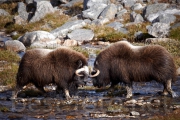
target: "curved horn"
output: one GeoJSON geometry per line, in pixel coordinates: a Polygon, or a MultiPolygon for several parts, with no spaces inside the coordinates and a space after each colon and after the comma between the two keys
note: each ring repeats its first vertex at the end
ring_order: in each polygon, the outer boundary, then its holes
{"type": "Polygon", "coordinates": [[[81,72],[85,72],[85,73],[89,74],[89,70],[87,66],[84,66],[84,67],[77,70],[76,70],[75,74],[78,76],[85,76],[83,75],[78,74],[81,72]]]}
{"type": "Polygon", "coordinates": [[[89,76],[91,77],[95,77],[99,75],[100,73],[100,72],[97,68],[96,73],[97,74],[91,75],[89,76]]]}

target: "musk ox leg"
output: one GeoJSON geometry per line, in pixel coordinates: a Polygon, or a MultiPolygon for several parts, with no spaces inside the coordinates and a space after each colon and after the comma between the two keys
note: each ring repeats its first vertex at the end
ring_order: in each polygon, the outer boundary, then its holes
{"type": "Polygon", "coordinates": [[[64,89],[65,96],[68,101],[70,98],[71,98],[69,92],[69,90],[68,89],[64,89]]]}
{"type": "Polygon", "coordinates": [[[26,88],[26,86],[22,87],[21,87],[18,85],[16,85],[16,87],[14,91],[12,91],[12,97],[10,98],[14,99],[18,97],[17,96],[18,94],[21,90],[26,88]]]}
{"type": "Polygon", "coordinates": [[[126,98],[131,98],[133,94],[132,93],[132,85],[126,85],[125,88],[126,86],[127,93],[126,98]]]}
{"type": "Polygon", "coordinates": [[[179,96],[171,89],[171,81],[173,80],[170,79],[168,80],[167,81],[164,85],[163,95],[167,95],[168,93],[174,98],[179,96]]]}

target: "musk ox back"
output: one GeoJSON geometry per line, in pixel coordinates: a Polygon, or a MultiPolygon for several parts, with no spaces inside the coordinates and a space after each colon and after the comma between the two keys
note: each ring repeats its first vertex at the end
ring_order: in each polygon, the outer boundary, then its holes
{"type": "Polygon", "coordinates": [[[172,56],[168,52],[166,49],[161,46],[157,45],[141,46],[134,46],[129,43],[130,42],[125,41],[122,41],[115,43],[100,53],[97,57],[94,63],[94,72],[92,72],[93,82],[94,86],[101,87],[107,85],[111,82],[111,87],[112,87],[120,82],[125,84],[127,91],[127,95],[126,97],[128,98],[132,96],[132,82],[147,82],[152,80],[156,80],[158,82],[163,84],[164,85],[164,89],[163,94],[166,95],[169,93],[172,97],[176,97],[177,95],[172,91],[171,86],[171,82],[176,80],[176,71],[175,64],[174,64],[172,56]]]}
{"type": "Polygon", "coordinates": [[[45,92],[43,88],[44,86],[49,84],[52,83],[57,85],[57,90],[64,90],[66,98],[70,98],[68,87],[73,82],[76,86],[84,84],[84,80],[87,78],[89,73],[87,65],[87,60],[85,56],[84,56],[80,53],[70,49],[62,47],[54,50],[42,49],[33,49],[26,52],[21,61],[20,64],[17,75],[16,84],[16,88],[15,92],[14,97],[16,97],[19,90],[20,91],[26,84],[30,83],[34,84],[38,89],[44,92],[45,92]]]}

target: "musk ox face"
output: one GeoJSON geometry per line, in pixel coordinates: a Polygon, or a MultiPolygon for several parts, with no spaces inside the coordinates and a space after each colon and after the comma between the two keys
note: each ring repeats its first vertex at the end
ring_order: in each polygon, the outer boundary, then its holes
{"type": "Polygon", "coordinates": [[[110,83],[111,83],[111,87],[119,83],[124,83],[125,86],[127,91],[127,96],[125,97],[130,98],[132,95],[132,82],[148,82],[154,80],[158,82],[163,84],[164,88],[163,93],[166,96],[168,92],[173,98],[177,96],[173,90],[171,88],[171,82],[176,80],[176,68],[172,57],[170,53],[163,47],[158,45],[138,46],[134,46],[127,41],[121,41],[116,43],[115,43],[110,46],[104,50],[97,56],[95,61],[94,64],[94,71],[91,72],[91,78],[92,76],[94,86],[101,87],[110,83]]]}
{"type": "Polygon", "coordinates": [[[74,81],[73,81],[76,86],[78,87],[86,85],[86,81],[88,78],[89,74],[89,70],[88,66],[83,66],[83,67],[77,70],[76,70],[75,74],[76,74],[74,78],[74,81]]]}

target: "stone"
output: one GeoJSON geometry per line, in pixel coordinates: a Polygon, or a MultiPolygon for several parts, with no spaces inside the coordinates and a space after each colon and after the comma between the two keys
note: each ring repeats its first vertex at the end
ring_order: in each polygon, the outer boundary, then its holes
{"type": "Polygon", "coordinates": [[[155,23],[150,27],[148,29],[148,33],[153,36],[157,38],[164,38],[168,36],[169,34],[170,25],[169,24],[156,22],[157,23],[155,23]]]}
{"type": "Polygon", "coordinates": [[[115,29],[115,30],[119,30],[120,29],[125,26],[121,23],[119,22],[112,22],[106,25],[109,27],[111,27],[115,29]]]}
{"type": "Polygon", "coordinates": [[[33,16],[30,20],[29,22],[31,23],[32,22],[36,22],[40,20],[45,17],[45,15],[52,13],[56,12],[55,11],[53,7],[49,1],[41,1],[39,2],[34,2],[34,6],[36,6],[36,10],[33,16]]]}
{"type": "Polygon", "coordinates": [[[3,9],[0,9],[0,16],[9,16],[10,14],[3,9]]]}
{"type": "Polygon", "coordinates": [[[9,40],[5,42],[5,49],[8,50],[15,52],[18,52],[16,53],[21,52],[25,52],[26,50],[26,48],[23,43],[17,40],[9,40]]]}
{"type": "Polygon", "coordinates": [[[78,44],[79,43],[75,40],[65,40],[63,44],[63,46],[69,46],[67,47],[73,46],[77,46],[78,44]]]}
{"type": "Polygon", "coordinates": [[[140,4],[142,3],[135,3],[135,4],[131,6],[131,10],[134,10],[132,11],[137,10],[142,10],[144,7],[140,4]]]}
{"type": "Polygon", "coordinates": [[[44,31],[35,31],[31,32],[28,32],[26,33],[18,39],[20,41],[26,46],[30,47],[32,43],[39,41],[46,43],[46,42],[51,41],[56,39],[54,35],[48,32],[44,31]]]}
{"type": "Polygon", "coordinates": [[[25,21],[29,20],[28,19],[28,14],[26,10],[26,5],[22,2],[18,2],[18,6],[16,7],[18,7],[18,11],[19,17],[20,17],[25,21]]]}
{"type": "Polygon", "coordinates": [[[67,33],[74,30],[80,28],[84,27],[86,24],[86,22],[82,20],[75,20],[77,21],[73,21],[67,22],[60,27],[59,27],[55,29],[50,32],[52,34],[57,38],[63,38],[67,36],[65,35],[69,34],[67,33]]]}
{"type": "Polygon", "coordinates": [[[169,24],[174,23],[176,21],[176,17],[174,15],[170,14],[163,14],[159,15],[154,21],[153,19],[153,23],[157,22],[169,24]]]}
{"type": "Polygon", "coordinates": [[[157,4],[153,4],[147,5],[143,11],[143,15],[146,19],[150,16],[149,15],[157,13],[161,11],[162,11],[166,10],[169,5],[170,4],[162,3],[155,3],[157,4]]]}
{"type": "Polygon", "coordinates": [[[130,22],[135,22],[139,23],[144,21],[143,17],[139,14],[138,14],[133,11],[130,15],[130,22]]]}
{"type": "Polygon", "coordinates": [[[115,18],[115,14],[117,13],[117,6],[115,4],[111,4],[107,6],[102,12],[99,17],[100,18],[109,18],[107,19],[111,20],[115,18]]]}
{"type": "Polygon", "coordinates": [[[91,41],[93,39],[94,35],[93,31],[92,30],[84,29],[78,29],[74,30],[66,36],[69,36],[67,37],[73,40],[79,41],[83,41],[81,42],[86,41],[91,41]]]}
{"type": "Polygon", "coordinates": [[[110,20],[107,18],[104,18],[100,19],[96,19],[91,22],[92,25],[103,25],[109,22],[110,20]]]}
{"type": "Polygon", "coordinates": [[[152,43],[165,42],[167,42],[171,40],[168,38],[147,38],[145,41],[145,43],[149,44],[152,43]]]}
{"type": "Polygon", "coordinates": [[[130,114],[130,116],[139,116],[140,114],[140,113],[135,111],[131,111],[130,114]]]}
{"type": "Polygon", "coordinates": [[[107,7],[107,5],[102,3],[99,3],[95,4],[88,9],[83,11],[82,10],[82,14],[83,18],[87,18],[93,20],[97,19],[102,11],[107,7]]]}
{"type": "Polygon", "coordinates": [[[122,0],[122,2],[123,6],[128,8],[135,4],[135,0],[122,0]]]}
{"type": "Polygon", "coordinates": [[[120,10],[118,13],[117,11],[116,18],[118,19],[122,19],[122,17],[126,12],[127,14],[127,10],[125,9],[120,10]]]}

